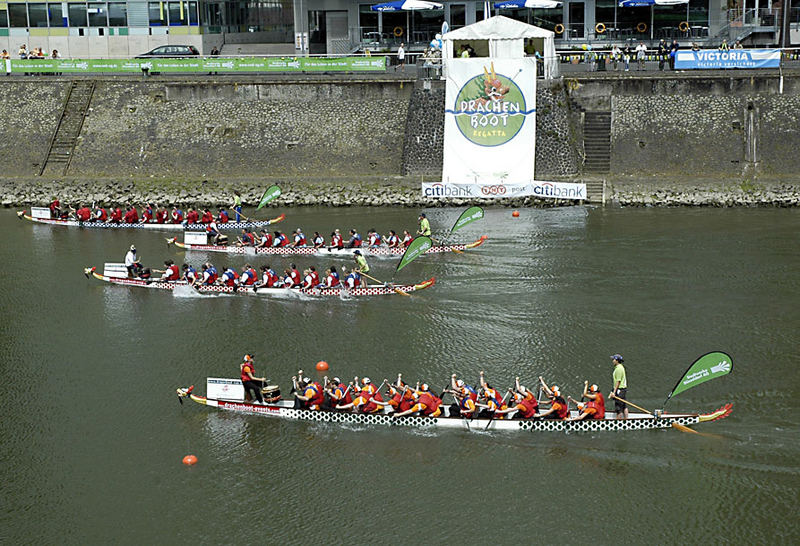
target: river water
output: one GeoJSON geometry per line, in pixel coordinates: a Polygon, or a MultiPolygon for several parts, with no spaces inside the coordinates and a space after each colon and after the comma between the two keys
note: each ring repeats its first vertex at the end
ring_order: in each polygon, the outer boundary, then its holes
{"type": "MultiPolygon", "coordinates": [[[[486,218],[459,231],[452,239],[466,241],[488,234],[488,243],[471,252],[418,259],[394,277],[401,282],[437,277],[437,285],[414,296],[332,301],[184,295],[107,285],[84,278],[83,267],[122,260],[128,245],[135,243],[145,264],[157,267],[166,257],[200,263],[207,256],[166,247],[162,233],[96,231],[31,225],[5,210],[0,216],[4,242],[0,250],[3,370],[0,386],[0,541],[7,543],[221,543],[265,541],[271,543],[388,541],[438,543],[544,540],[552,542],[648,543],[799,542],[796,508],[800,483],[798,336],[800,329],[800,211],[767,209],[613,209],[574,207],[523,211],[515,220],[508,209],[487,209],[486,218]],[[518,374],[530,386],[539,374],[578,397],[585,379],[611,389],[611,353],[625,355],[630,399],[647,408],[657,408],[694,358],[714,349],[732,354],[735,372],[675,397],[667,408],[677,411],[710,411],[732,401],[735,412],[725,420],[697,426],[707,437],[670,430],[596,434],[436,432],[293,422],[221,412],[191,403],[179,406],[174,389],[195,383],[202,394],[206,376],[236,377],[243,353],[255,353],[259,371],[289,390],[289,376],[324,358],[334,375],[421,379],[440,389],[453,371],[475,381],[480,370],[503,388],[518,374]],[[192,453],[200,460],[194,468],[181,465],[182,456],[192,453]]],[[[286,231],[301,225],[305,231],[413,229],[417,211],[406,209],[304,209],[287,209],[286,231]]],[[[459,211],[435,208],[429,215],[434,230],[447,231],[459,211]]],[[[375,277],[391,279],[395,261],[371,260],[375,277]]],[[[215,264],[243,265],[245,258],[214,255],[215,264]]],[[[297,258],[298,265],[329,265],[311,258],[297,258]]]]}

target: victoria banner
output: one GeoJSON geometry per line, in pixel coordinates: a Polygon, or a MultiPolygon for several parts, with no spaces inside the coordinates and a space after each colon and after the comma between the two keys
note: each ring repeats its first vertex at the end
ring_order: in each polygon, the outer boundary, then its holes
{"type": "Polygon", "coordinates": [[[727,374],[731,372],[733,368],[732,358],[724,352],[712,352],[699,357],[687,370],[668,396],[664,404],[672,397],[703,383],[716,378],[727,374]]]}
{"type": "Polygon", "coordinates": [[[507,184],[455,183],[422,183],[422,196],[426,198],[446,198],[469,199],[481,198],[486,199],[513,198],[529,196],[541,198],[580,200],[587,200],[586,184],[580,183],[574,183],[543,181],[532,181],[524,184],[507,184]]]}
{"type": "Polygon", "coordinates": [[[675,69],[716,69],[739,68],[747,69],[760,68],[779,68],[781,59],[781,49],[733,49],[731,50],[680,50],[676,52],[675,69]]]}
{"type": "Polygon", "coordinates": [[[446,92],[442,183],[495,185],[501,184],[508,188],[529,183],[534,180],[535,137],[536,129],[536,66],[534,58],[509,59],[477,58],[454,59],[449,65],[446,92]]]}

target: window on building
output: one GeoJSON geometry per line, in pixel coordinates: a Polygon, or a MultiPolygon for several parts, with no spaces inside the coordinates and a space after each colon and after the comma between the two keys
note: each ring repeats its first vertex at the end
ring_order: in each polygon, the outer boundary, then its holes
{"type": "Polygon", "coordinates": [[[108,18],[110,27],[123,27],[127,26],[127,4],[123,2],[112,2],[108,4],[108,18]]]}
{"type": "Polygon", "coordinates": [[[465,26],[466,16],[465,8],[465,4],[450,4],[450,26],[451,30],[465,26]]]}
{"type": "Polygon", "coordinates": [[[74,27],[84,27],[88,26],[87,13],[87,9],[85,4],[68,3],[69,22],[69,26],[74,27]]]}
{"type": "Polygon", "coordinates": [[[189,24],[193,26],[199,25],[198,14],[198,2],[188,2],[189,24]]]}
{"type": "Polygon", "coordinates": [[[29,3],[28,7],[29,27],[48,27],[48,22],[47,9],[45,3],[29,3]]]}
{"type": "Polygon", "coordinates": [[[108,26],[106,3],[88,3],[88,14],[89,26],[94,27],[104,27],[108,26]]]}
{"type": "Polygon", "coordinates": [[[48,10],[49,26],[52,27],[68,27],[66,10],[63,7],[61,3],[49,3],[47,6],[48,10]]]}
{"type": "Polygon", "coordinates": [[[167,16],[165,2],[149,2],[148,6],[149,20],[149,26],[166,26],[167,22],[167,16]]]}
{"type": "Polygon", "coordinates": [[[8,13],[5,8],[1,9],[0,10],[0,28],[4,28],[8,26],[8,13]]]}
{"type": "Polygon", "coordinates": [[[187,24],[187,15],[184,2],[180,1],[181,2],[168,2],[169,24],[171,26],[182,26],[187,24]]]}
{"type": "Polygon", "coordinates": [[[27,16],[26,4],[11,3],[8,6],[8,12],[9,22],[11,27],[28,27],[27,16]]]}
{"type": "Polygon", "coordinates": [[[206,13],[205,22],[208,26],[222,26],[222,7],[220,3],[214,3],[210,2],[205,4],[205,9],[206,13]]]}

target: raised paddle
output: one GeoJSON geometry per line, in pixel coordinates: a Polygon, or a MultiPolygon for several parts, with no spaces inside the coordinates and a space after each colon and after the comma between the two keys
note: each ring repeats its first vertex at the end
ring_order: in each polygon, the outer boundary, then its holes
{"type": "Polygon", "coordinates": [[[411,297],[410,294],[403,291],[398,288],[369,275],[361,271],[359,271],[360,274],[369,279],[387,286],[397,293],[407,297],[411,297]]]}
{"type": "MultiPolygon", "coordinates": [[[[652,416],[655,418],[655,416],[652,412],[633,403],[621,398],[617,396],[612,393],[610,397],[631,406],[652,416]]],[[[671,424],[672,427],[684,432],[688,432],[696,434],[700,434],[699,432],[692,429],[674,421],[671,424]]]]}

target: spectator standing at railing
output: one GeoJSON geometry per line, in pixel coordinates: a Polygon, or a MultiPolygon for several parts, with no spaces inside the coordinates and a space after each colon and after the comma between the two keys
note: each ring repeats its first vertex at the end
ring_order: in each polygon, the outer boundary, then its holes
{"type": "Polygon", "coordinates": [[[623,49],[623,53],[624,71],[629,71],[630,66],[631,52],[630,48],[628,44],[626,44],[623,49]]]}
{"type": "Polygon", "coordinates": [[[645,44],[641,41],[637,47],[636,46],[637,69],[639,71],[645,70],[646,48],[645,44]]]}
{"type": "Polygon", "coordinates": [[[61,56],[58,51],[57,49],[54,49],[51,54],[51,58],[53,59],[57,59],[61,58],[61,56]]]}
{"type": "Polygon", "coordinates": [[[22,44],[19,49],[18,54],[20,58],[21,59],[27,59],[28,55],[28,52],[25,44],[22,44]]]}
{"type": "Polygon", "coordinates": [[[743,49],[743,46],[739,40],[736,40],[735,45],[734,43],[733,49],[743,49]]]}
{"type": "Polygon", "coordinates": [[[692,45],[692,51],[699,51],[700,49],[699,45],[695,42],[692,45]]]}
{"type": "Polygon", "coordinates": [[[613,64],[613,68],[615,71],[618,70],[618,63],[621,58],[621,51],[618,45],[616,43],[612,48],[610,53],[612,62],[613,64]]]}
{"type": "Polygon", "coordinates": [[[220,55],[220,50],[215,46],[213,46],[210,52],[210,56],[216,56],[220,55]]]}
{"type": "Polygon", "coordinates": [[[1,54],[0,52],[0,59],[9,59],[10,57],[10,56],[6,49],[3,49],[1,54]]]}
{"type": "Polygon", "coordinates": [[[666,43],[664,39],[661,39],[658,48],[657,52],[659,61],[659,70],[663,72],[665,63],[669,54],[669,50],[666,43]]]}
{"type": "Polygon", "coordinates": [[[727,39],[723,39],[723,40],[719,48],[720,51],[729,51],[729,46],[727,42],[727,39]]]}
{"type": "Polygon", "coordinates": [[[670,47],[669,60],[669,65],[671,70],[675,70],[675,62],[678,50],[679,50],[679,45],[676,39],[673,39],[672,43],[670,47]]]}
{"type": "MultiPolygon", "coordinates": [[[[404,43],[401,42],[400,46],[399,46],[397,54],[397,58],[398,64],[402,72],[403,71],[404,71],[405,60],[405,56],[404,43]]],[[[396,71],[397,70],[397,66],[396,65],[395,70],[396,71]]]]}

